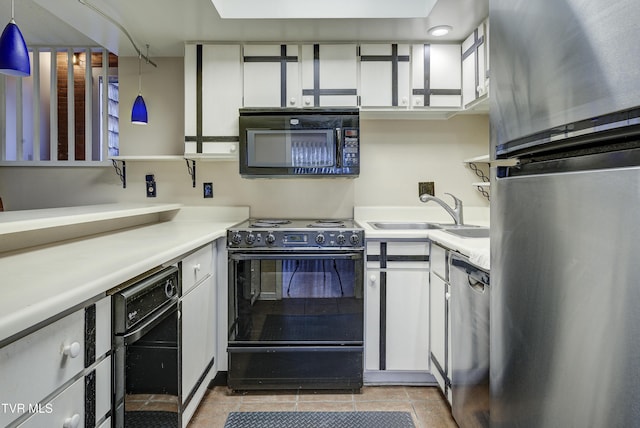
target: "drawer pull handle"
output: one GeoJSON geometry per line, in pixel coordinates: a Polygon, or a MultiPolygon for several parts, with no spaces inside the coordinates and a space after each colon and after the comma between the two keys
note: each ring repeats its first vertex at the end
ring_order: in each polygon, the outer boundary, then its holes
{"type": "Polygon", "coordinates": [[[71,358],[75,358],[80,354],[81,346],[79,342],[74,342],[72,343],[64,346],[63,350],[63,354],[71,358]]]}
{"type": "Polygon", "coordinates": [[[80,415],[76,413],[72,416],[68,418],[65,419],[63,424],[63,428],[76,428],[79,426],[80,422],[80,415]]]}

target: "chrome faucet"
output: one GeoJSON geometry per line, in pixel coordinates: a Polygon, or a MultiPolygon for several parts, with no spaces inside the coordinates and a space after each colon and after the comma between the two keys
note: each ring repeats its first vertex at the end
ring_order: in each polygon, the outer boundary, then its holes
{"type": "Polygon", "coordinates": [[[461,200],[457,198],[453,195],[449,193],[445,193],[453,198],[455,203],[455,207],[451,208],[446,202],[441,199],[426,193],[419,196],[421,202],[425,203],[429,201],[435,201],[445,209],[452,217],[456,225],[463,225],[463,204],[461,200]]]}

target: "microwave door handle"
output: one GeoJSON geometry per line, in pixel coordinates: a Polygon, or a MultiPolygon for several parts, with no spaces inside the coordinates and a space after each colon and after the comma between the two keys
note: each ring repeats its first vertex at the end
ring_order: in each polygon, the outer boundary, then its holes
{"type": "Polygon", "coordinates": [[[342,167],[342,146],[343,148],[342,141],[342,130],[341,128],[337,128],[335,129],[336,133],[336,165],[338,168],[342,167]]]}

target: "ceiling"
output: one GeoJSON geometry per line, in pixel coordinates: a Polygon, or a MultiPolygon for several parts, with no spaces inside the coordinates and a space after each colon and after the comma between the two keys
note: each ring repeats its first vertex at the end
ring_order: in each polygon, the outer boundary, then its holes
{"type": "MultiPolygon", "coordinates": [[[[140,50],[144,53],[149,43],[149,57],[183,56],[185,41],[261,42],[266,41],[287,42],[364,41],[462,41],[489,14],[488,0],[421,0],[427,10],[436,1],[427,17],[287,19],[222,19],[211,0],[84,0],[104,12],[126,29],[140,50]],[[435,39],[427,34],[427,29],[437,25],[448,25],[454,28],[448,36],[435,39]]],[[[121,56],[138,56],[124,33],[101,15],[77,0],[15,0],[15,19],[29,46],[103,46],[121,56]]],[[[389,4],[397,5],[417,0],[349,0],[331,1],[325,0],[325,4],[352,2],[389,4]]],[[[0,15],[8,21],[11,11],[11,0],[0,0],[0,15]]],[[[250,4],[256,0],[233,0],[237,3],[250,4]]],[[[225,0],[214,0],[220,2],[221,11],[225,0]]],[[[366,16],[376,16],[367,11],[366,16]]],[[[334,16],[332,11],[325,16],[334,16]]]]}

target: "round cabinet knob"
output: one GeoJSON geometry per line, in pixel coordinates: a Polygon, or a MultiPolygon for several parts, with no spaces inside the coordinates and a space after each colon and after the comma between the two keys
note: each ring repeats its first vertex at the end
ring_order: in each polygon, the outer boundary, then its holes
{"type": "Polygon", "coordinates": [[[192,267],[195,269],[193,270],[197,272],[201,270],[201,266],[198,262],[198,264],[196,264],[192,267]]]}
{"type": "Polygon", "coordinates": [[[351,244],[354,245],[358,245],[360,242],[360,237],[356,234],[352,234],[349,239],[351,244]]]}
{"type": "Polygon", "coordinates": [[[450,294],[451,293],[447,292],[445,294],[445,299],[448,300],[450,299],[450,294]]]}
{"type": "Polygon", "coordinates": [[[407,97],[403,97],[401,101],[401,104],[404,105],[408,105],[408,101],[407,97]]]}
{"type": "Polygon", "coordinates": [[[297,105],[296,104],[296,99],[295,97],[291,97],[289,100],[289,104],[293,106],[297,105]]]}
{"type": "Polygon", "coordinates": [[[76,358],[80,353],[81,350],[81,346],[79,342],[74,342],[72,343],[64,346],[63,350],[63,354],[68,357],[72,358],[76,358]]]}
{"type": "Polygon", "coordinates": [[[315,240],[317,244],[321,244],[325,243],[326,239],[324,235],[322,234],[318,234],[315,239],[315,240]]]}
{"type": "Polygon", "coordinates": [[[312,103],[310,98],[309,97],[305,97],[304,99],[304,103],[306,106],[310,106],[311,104],[312,103]]]}
{"type": "Polygon", "coordinates": [[[72,416],[68,418],[65,419],[63,423],[63,428],[76,428],[79,426],[80,422],[80,415],[76,413],[72,416]]]}
{"type": "Polygon", "coordinates": [[[274,243],[276,239],[274,235],[270,233],[266,236],[265,240],[267,244],[272,244],[274,243]]]}
{"type": "Polygon", "coordinates": [[[422,104],[422,102],[420,98],[415,98],[414,101],[414,105],[417,106],[421,106],[422,104]]]}
{"type": "Polygon", "coordinates": [[[232,241],[233,244],[237,245],[241,243],[242,241],[242,237],[239,233],[235,233],[232,237],[231,241],[232,241]]]}
{"type": "Polygon", "coordinates": [[[369,279],[372,285],[373,284],[377,281],[377,276],[373,274],[371,274],[369,279]]]}
{"type": "Polygon", "coordinates": [[[237,147],[236,144],[231,144],[230,148],[229,149],[230,153],[234,153],[237,151],[237,147]]]}
{"type": "Polygon", "coordinates": [[[245,240],[247,244],[251,245],[255,242],[256,238],[256,237],[253,233],[249,233],[246,237],[246,239],[245,240]]]}
{"type": "Polygon", "coordinates": [[[344,245],[346,242],[346,237],[344,236],[345,235],[339,234],[336,239],[338,244],[340,245],[344,245]]]}

